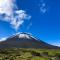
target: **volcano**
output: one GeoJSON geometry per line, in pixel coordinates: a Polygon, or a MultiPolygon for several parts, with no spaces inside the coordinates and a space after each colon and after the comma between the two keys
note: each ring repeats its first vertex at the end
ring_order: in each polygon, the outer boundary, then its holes
{"type": "Polygon", "coordinates": [[[47,43],[41,40],[34,37],[30,34],[26,33],[20,33],[16,34],[12,36],[11,36],[4,41],[0,42],[0,48],[14,48],[12,47],[19,48],[35,48],[48,49],[60,49],[60,47],[54,46],[47,43]]]}

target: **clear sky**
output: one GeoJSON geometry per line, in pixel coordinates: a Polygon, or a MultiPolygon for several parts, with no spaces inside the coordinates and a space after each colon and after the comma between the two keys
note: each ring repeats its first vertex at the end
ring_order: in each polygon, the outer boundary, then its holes
{"type": "Polygon", "coordinates": [[[17,0],[16,2],[16,6],[17,5],[19,10],[23,10],[27,12],[27,15],[28,13],[31,17],[31,19],[27,20],[26,19],[22,25],[21,25],[17,31],[11,27],[11,25],[7,22],[0,20],[0,38],[7,37],[7,36],[11,36],[11,35],[16,33],[19,32],[26,32],[30,33],[37,38],[42,40],[48,43],[55,45],[59,45],[60,47],[60,0],[17,0]]]}

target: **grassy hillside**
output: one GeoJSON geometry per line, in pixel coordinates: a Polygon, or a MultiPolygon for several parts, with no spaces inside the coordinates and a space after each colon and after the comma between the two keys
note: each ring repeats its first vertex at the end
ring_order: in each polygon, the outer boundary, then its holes
{"type": "Polygon", "coordinates": [[[60,50],[56,50],[52,49],[51,50],[43,49],[29,49],[15,48],[10,48],[8,49],[0,49],[0,60],[60,60],[60,50]]]}

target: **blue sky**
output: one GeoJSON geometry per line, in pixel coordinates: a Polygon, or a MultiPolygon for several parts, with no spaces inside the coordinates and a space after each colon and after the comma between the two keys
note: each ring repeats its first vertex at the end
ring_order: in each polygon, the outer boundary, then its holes
{"type": "Polygon", "coordinates": [[[31,15],[31,19],[30,20],[26,20],[16,32],[15,29],[13,29],[9,23],[2,21],[0,21],[0,38],[6,37],[7,36],[11,36],[11,35],[16,33],[19,32],[26,32],[30,33],[37,38],[42,40],[48,43],[55,45],[59,45],[60,41],[60,1],[58,0],[17,0],[16,3],[18,7],[19,8],[17,9],[24,10],[28,13],[27,14],[31,15]],[[43,9],[44,10],[41,10],[41,6],[43,9]],[[46,5],[43,5],[44,4],[46,5]]]}

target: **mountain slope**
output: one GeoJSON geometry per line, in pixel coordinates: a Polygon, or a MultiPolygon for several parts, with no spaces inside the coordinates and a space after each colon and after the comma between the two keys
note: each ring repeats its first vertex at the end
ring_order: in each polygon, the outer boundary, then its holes
{"type": "Polygon", "coordinates": [[[8,48],[12,47],[23,48],[42,48],[55,49],[60,49],[60,47],[54,46],[46,43],[41,40],[39,40],[35,38],[31,35],[26,33],[20,33],[15,35],[14,35],[6,39],[8,40],[1,42],[0,43],[0,48],[8,48]]]}

